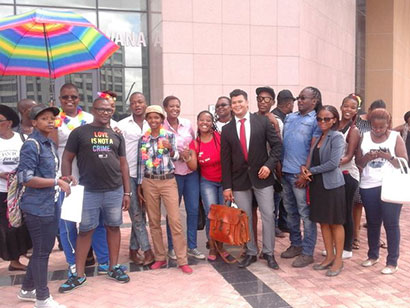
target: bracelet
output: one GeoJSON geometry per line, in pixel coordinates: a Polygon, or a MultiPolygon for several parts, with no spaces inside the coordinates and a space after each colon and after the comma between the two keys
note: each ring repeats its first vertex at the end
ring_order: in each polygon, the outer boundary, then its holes
{"type": "Polygon", "coordinates": [[[57,186],[58,185],[58,181],[55,177],[54,182],[54,186],[57,186]]]}
{"type": "Polygon", "coordinates": [[[191,161],[192,157],[191,154],[188,159],[183,158],[184,163],[185,162],[187,162],[191,161]]]}

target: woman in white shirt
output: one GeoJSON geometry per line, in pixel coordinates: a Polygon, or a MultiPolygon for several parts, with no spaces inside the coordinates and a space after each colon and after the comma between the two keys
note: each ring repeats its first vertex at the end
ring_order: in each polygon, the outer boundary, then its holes
{"type": "Polygon", "coordinates": [[[364,133],[360,146],[356,155],[356,163],[362,167],[363,171],[360,184],[360,192],[366,213],[368,242],[369,248],[368,253],[368,257],[362,264],[363,267],[371,267],[379,261],[379,245],[381,226],[383,222],[386,233],[388,248],[388,253],[386,263],[386,267],[380,272],[383,274],[392,274],[396,272],[398,268],[397,263],[399,256],[400,233],[399,222],[401,209],[402,205],[385,202],[381,200],[381,190],[383,174],[400,167],[399,162],[397,157],[403,158],[407,160],[407,155],[405,145],[403,140],[397,132],[390,130],[391,124],[391,115],[384,109],[379,108],[372,111],[368,117],[371,125],[371,131],[364,133]]]}

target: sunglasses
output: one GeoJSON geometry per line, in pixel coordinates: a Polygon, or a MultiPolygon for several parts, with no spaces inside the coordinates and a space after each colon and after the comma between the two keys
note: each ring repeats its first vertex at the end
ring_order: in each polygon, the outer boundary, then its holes
{"type": "Polygon", "coordinates": [[[316,118],[317,122],[323,122],[328,123],[333,119],[335,118],[333,117],[324,117],[324,118],[317,116],[316,118]]]}
{"type": "Polygon", "coordinates": [[[268,103],[274,99],[272,97],[268,97],[258,96],[255,98],[257,98],[257,102],[260,102],[258,103],[263,102],[268,103]]]}
{"type": "Polygon", "coordinates": [[[216,109],[228,106],[230,104],[225,103],[221,103],[221,104],[215,106],[216,109]]]}
{"type": "Polygon", "coordinates": [[[62,99],[66,100],[70,99],[73,100],[73,101],[78,99],[78,96],[74,95],[65,95],[61,97],[62,99]]]}
{"type": "Polygon", "coordinates": [[[106,113],[110,115],[111,113],[112,115],[114,111],[113,109],[99,108],[94,108],[94,109],[98,114],[102,114],[106,113]]]}

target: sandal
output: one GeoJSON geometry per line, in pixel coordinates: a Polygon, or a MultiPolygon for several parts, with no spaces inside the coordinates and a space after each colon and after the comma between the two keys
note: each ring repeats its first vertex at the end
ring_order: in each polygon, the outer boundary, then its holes
{"type": "Polygon", "coordinates": [[[208,259],[207,257],[208,261],[215,261],[217,258],[217,252],[214,250],[210,250],[209,252],[208,259]]]}
{"type": "Polygon", "coordinates": [[[360,240],[358,239],[354,239],[352,244],[352,248],[357,250],[358,249],[360,248],[360,240]]]}

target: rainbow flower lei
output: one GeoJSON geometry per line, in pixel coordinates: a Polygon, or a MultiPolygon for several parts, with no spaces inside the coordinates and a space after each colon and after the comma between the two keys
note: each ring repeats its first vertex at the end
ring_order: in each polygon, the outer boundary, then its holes
{"type": "MultiPolygon", "coordinates": [[[[68,118],[66,114],[62,109],[61,107],[59,108],[60,112],[57,119],[55,121],[55,127],[61,127],[62,123],[64,122],[70,131],[76,128],[71,122],[70,124],[71,119],[68,118]]],[[[77,109],[77,115],[78,119],[80,122],[80,126],[82,126],[86,124],[86,122],[84,119],[84,114],[81,108],[81,107],[78,106],[77,109]]]]}
{"type": "Polygon", "coordinates": [[[161,126],[160,131],[157,143],[157,151],[152,154],[155,158],[154,160],[148,155],[149,147],[151,147],[150,142],[151,133],[151,129],[148,129],[145,134],[141,137],[141,143],[142,141],[141,149],[142,159],[145,164],[148,168],[158,167],[162,161],[163,155],[168,153],[168,149],[164,147],[163,142],[166,138],[166,130],[162,127],[161,126]]]}

